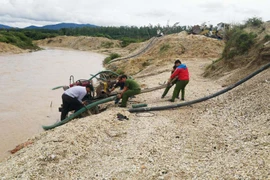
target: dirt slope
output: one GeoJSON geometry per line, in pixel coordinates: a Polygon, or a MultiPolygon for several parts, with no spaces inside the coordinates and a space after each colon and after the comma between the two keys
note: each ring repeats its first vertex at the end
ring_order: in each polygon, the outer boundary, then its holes
{"type": "Polygon", "coordinates": [[[139,43],[133,44],[125,48],[121,48],[120,43],[120,41],[116,40],[111,40],[106,38],[98,37],[91,37],[81,36],[77,37],[71,36],[57,36],[59,37],[44,39],[46,40],[39,40],[34,42],[39,46],[54,47],[68,48],[85,51],[89,51],[101,53],[105,54],[116,53],[120,54],[122,56],[128,55],[130,53],[134,51],[144,43],[139,43]]]}
{"type": "MultiPolygon", "coordinates": [[[[31,138],[32,144],[26,147],[0,163],[0,178],[5,179],[119,179],[163,179],[167,180],[174,179],[270,179],[270,115],[270,70],[268,69],[240,86],[223,95],[201,103],[185,107],[162,111],[130,114],[127,110],[118,108],[112,103],[106,103],[107,110],[102,113],[84,118],[74,120],[64,125],[31,138]],[[127,116],[129,120],[119,121],[116,117],[117,112],[127,116]]],[[[154,87],[167,80],[170,75],[170,70],[176,58],[180,58],[189,68],[191,78],[186,90],[186,100],[188,101],[209,95],[222,89],[228,78],[237,78],[241,69],[230,71],[221,78],[210,79],[201,76],[206,67],[219,57],[223,47],[223,42],[205,37],[181,34],[162,37],[156,46],[154,46],[144,55],[131,60],[112,64],[112,68],[123,68],[133,76],[143,88],[154,87]]],[[[173,90],[172,88],[165,99],[159,99],[164,90],[160,90],[138,95],[128,103],[129,109],[132,104],[147,103],[149,107],[154,106],[168,105],[173,103],[167,101],[171,95],[173,90]]],[[[258,63],[256,67],[258,68],[263,65],[258,63]]],[[[178,100],[174,103],[183,103],[178,100]]]]}
{"type": "Polygon", "coordinates": [[[262,26],[258,27],[248,27],[243,30],[249,33],[251,32],[257,34],[256,42],[254,46],[250,48],[248,52],[240,56],[237,56],[227,60],[223,59],[222,60],[212,64],[204,73],[204,76],[209,78],[218,79],[220,78],[224,80],[224,85],[228,85],[235,82],[253,72],[260,67],[265,64],[270,63],[270,40],[266,41],[265,39],[268,35],[268,40],[270,36],[270,22],[265,22],[262,26]]]}
{"type": "Polygon", "coordinates": [[[185,32],[182,32],[178,34],[169,35],[164,37],[160,37],[152,47],[146,52],[140,56],[135,58],[132,58],[128,60],[120,61],[110,64],[106,66],[107,68],[115,71],[120,70],[129,75],[133,75],[144,70],[150,69],[156,66],[162,66],[170,64],[173,64],[174,61],[179,58],[182,59],[182,58],[186,59],[203,58],[215,59],[220,56],[224,47],[224,42],[216,39],[208,38],[204,36],[198,35],[189,35],[185,32]]]}
{"type": "MultiPolygon", "coordinates": [[[[178,34],[169,35],[164,37],[160,37],[151,47],[151,48],[140,56],[129,60],[127,62],[123,61],[120,61],[107,66],[106,68],[116,71],[116,70],[120,70],[130,75],[134,75],[134,74],[139,72],[143,69],[152,64],[159,66],[160,65],[170,64],[172,62],[177,58],[198,58],[196,57],[205,58],[218,58],[221,54],[224,46],[224,42],[216,39],[208,38],[204,36],[196,35],[189,35],[185,32],[182,32],[178,34]]],[[[116,40],[110,40],[106,38],[88,37],[82,37],[60,36],[62,37],[51,38],[44,40],[40,40],[35,42],[38,46],[57,47],[62,47],[75,49],[82,50],[88,50],[107,54],[114,53],[118,53],[123,57],[128,56],[131,54],[135,54],[145,47],[149,42],[139,43],[134,43],[124,48],[120,48],[120,42],[116,40]]]]}
{"type": "Polygon", "coordinates": [[[20,53],[29,52],[28,50],[24,50],[19,48],[16,46],[9,44],[0,42],[0,54],[16,54],[20,53]]]}

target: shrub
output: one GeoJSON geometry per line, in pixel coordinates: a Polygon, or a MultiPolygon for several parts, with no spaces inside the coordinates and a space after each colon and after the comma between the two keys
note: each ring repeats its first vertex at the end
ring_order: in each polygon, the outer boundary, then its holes
{"type": "Polygon", "coordinates": [[[146,61],[142,63],[142,66],[145,67],[150,65],[150,62],[146,61]]]}
{"type": "Polygon", "coordinates": [[[16,37],[12,36],[7,36],[6,38],[8,41],[8,43],[15,44],[17,42],[16,37]]]}
{"type": "Polygon", "coordinates": [[[101,47],[106,48],[112,48],[113,46],[113,42],[110,42],[106,41],[108,42],[103,42],[101,43],[101,47]]]}
{"type": "Polygon", "coordinates": [[[105,35],[101,33],[98,33],[94,35],[97,37],[105,37],[105,35]]]}
{"type": "Polygon", "coordinates": [[[111,53],[109,57],[106,57],[103,61],[103,63],[104,65],[109,63],[110,61],[119,57],[121,57],[119,54],[115,53],[111,53]]]}
{"type": "Polygon", "coordinates": [[[232,51],[231,49],[228,53],[226,58],[229,59],[233,58],[235,56],[238,54],[236,50],[234,48],[232,51]]]}
{"type": "Polygon", "coordinates": [[[32,40],[26,36],[25,37],[24,33],[12,31],[0,31],[0,42],[10,43],[11,44],[23,49],[38,49],[38,47],[32,44],[32,40]]]}
{"type": "Polygon", "coordinates": [[[120,55],[116,53],[114,53],[110,54],[111,61],[112,60],[116,58],[121,57],[120,55]]]}
{"type": "Polygon", "coordinates": [[[253,18],[249,18],[247,21],[246,19],[245,26],[251,26],[258,27],[263,24],[262,18],[254,17],[253,18]]]}
{"type": "Polygon", "coordinates": [[[240,28],[238,27],[236,27],[232,29],[227,33],[228,40],[223,51],[222,56],[223,57],[227,59],[233,58],[233,57],[237,55],[241,55],[247,52],[250,48],[255,42],[255,37],[256,39],[257,35],[253,33],[247,33],[240,28]]]}
{"type": "Polygon", "coordinates": [[[137,42],[137,40],[135,39],[130,38],[126,37],[125,37],[121,39],[122,43],[121,41],[121,46],[124,47],[128,46],[129,44],[137,42]]]}
{"type": "Polygon", "coordinates": [[[138,39],[126,37],[122,37],[124,38],[121,38],[122,43],[121,41],[121,47],[125,47],[132,43],[137,43],[142,42],[145,40],[143,39],[138,39]]]}
{"type": "Polygon", "coordinates": [[[252,33],[246,34],[248,33],[244,33],[240,34],[240,35],[237,41],[236,42],[236,46],[238,49],[240,53],[244,53],[248,51],[250,47],[254,44],[254,40],[257,36],[257,35],[252,33]]]}
{"type": "Polygon", "coordinates": [[[5,36],[0,36],[0,42],[8,43],[9,42],[5,36]]]}
{"type": "Polygon", "coordinates": [[[24,35],[27,37],[32,39],[33,40],[37,40],[49,38],[55,37],[58,35],[55,33],[45,33],[32,30],[33,31],[29,30],[26,30],[28,31],[23,31],[24,35]]]}
{"type": "Polygon", "coordinates": [[[268,35],[265,35],[264,40],[265,42],[270,40],[270,35],[266,34],[268,35]]]}
{"type": "Polygon", "coordinates": [[[126,73],[121,69],[117,69],[116,72],[117,74],[122,75],[126,73]]]}
{"type": "Polygon", "coordinates": [[[170,45],[169,44],[165,44],[161,46],[160,49],[160,53],[162,53],[166,51],[170,48],[170,45]]]}
{"type": "Polygon", "coordinates": [[[111,58],[110,57],[106,57],[103,61],[103,63],[104,65],[109,63],[111,60],[111,58]]]}

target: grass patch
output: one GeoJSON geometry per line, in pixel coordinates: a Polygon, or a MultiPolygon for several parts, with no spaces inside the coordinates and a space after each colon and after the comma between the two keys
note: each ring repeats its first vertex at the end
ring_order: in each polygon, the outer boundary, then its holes
{"type": "Polygon", "coordinates": [[[121,75],[125,74],[125,71],[122,69],[117,69],[116,72],[117,74],[121,75]]]}
{"type": "Polygon", "coordinates": [[[160,51],[158,52],[163,53],[169,50],[170,49],[170,45],[168,44],[164,44],[160,47],[160,51]]]}
{"type": "Polygon", "coordinates": [[[111,53],[109,57],[106,57],[103,61],[104,66],[105,65],[109,63],[110,61],[119,57],[121,57],[119,54],[115,53],[111,53]]]}
{"type": "Polygon", "coordinates": [[[102,42],[101,45],[102,48],[112,48],[113,46],[113,42],[107,42],[109,41],[106,42],[102,42]]]}
{"type": "Polygon", "coordinates": [[[136,39],[127,37],[123,37],[122,39],[121,37],[121,47],[125,47],[132,43],[139,43],[145,41],[142,39],[136,39]]]}
{"type": "Polygon", "coordinates": [[[150,62],[146,61],[141,64],[143,65],[141,66],[146,67],[150,65],[150,62]]]}
{"type": "Polygon", "coordinates": [[[270,35],[266,34],[268,35],[265,35],[264,40],[265,42],[270,41],[270,35]]]}

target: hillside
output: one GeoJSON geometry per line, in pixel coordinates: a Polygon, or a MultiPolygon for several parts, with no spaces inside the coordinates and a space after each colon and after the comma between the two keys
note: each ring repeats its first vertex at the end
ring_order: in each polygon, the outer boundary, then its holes
{"type": "Polygon", "coordinates": [[[82,36],[78,37],[70,36],[57,36],[59,37],[44,39],[46,40],[39,40],[34,42],[39,46],[54,47],[68,48],[85,51],[89,51],[101,53],[105,54],[116,53],[117,53],[123,56],[127,55],[135,50],[143,44],[144,43],[132,44],[125,48],[121,48],[119,40],[111,40],[106,38],[100,37],[90,37],[82,36]]]}
{"type": "Polygon", "coordinates": [[[0,54],[15,54],[20,53],[29,52],[28,50],[24,50],[18,47],[13,45],[0,42],[0,54]]]}
{"type": "Polygon", "coordinates": [[[46,29],[55,30],[59,30],[63,28],[75,28],[90,27],[97,27],[96,25],[88,24],[84,24],[68,23],[58,23],[60,24],[55,24],[42,26],[40,27],[34,26],[30,26],[23,28],[26,29],[46,29]]]}
{"type": "Polygon", "coordinates": [[[119,69],[124,72],[128,74],[133,75],[139,72],[144,71],[148,71],[154,67],[162,66],[170,64],[173,64],[174,60],[178,58],[183,59],[197,59],[195,58],[213,59],[218,58],[221,54],[224,47],[224,42],[216,39],[208,38],[204,36],[194,35],[188,35],[185,31],[178,34],[174,34],[162,37],[159,38],[154,45],[150,47],[148,51],[142,55],[134,58],[132,58],[127,61],[119,61],[115,63],[110,64],[106,66],[108,69],[115,70],[119,69]]]}
{"type": "MultiPolygon", "coordinates": [[[[203,73],[205,77],[210,77],[216,79],[220,78],[226,80],[226,86],[246,76],[257,69],[262,65],[270,62],[270,22],[265,22],[262,26],[258,27],[247,27],[243,30],[248,33],[254,33],[257,35],[255,44],[249,49],[248,53],[242,54],[244,55],[239,55],[229,59],[222,59],[221,61],[217,61],[209,66],[207,70],[203,73]]],[[[231,47],[231,51],[235,48],[231,47]]]]}
{"type": "Polygon", "coordinates": [[[9,29],[13,28],[20,29],[45,29],[56,30],[60,30],[62,28],[73,28],[90,27],[98,27],[98,26],[91,24],[84,24],[68,23],[60,23],[58,24],[54,24],[42,26],[33,26],[33,25],[23,28],[14,27],[8,26],[1,24],[0,25],[0,29],[9,29]]]}
{"type": "MultiPolygon", "coordinates": [[[[212,59],[216,58],[220,56],[224,47],[224,42],[216,39],[208,38],[204,36],[193,35],[189,35],[185,32],[180,32],[182,33],[169,35],[164,37],[160,37],[150,48],[147,52],[138,57],[130,59],[127,63],[122,61],[117,62],[110,65],[106,66],[107,68],[115,71],[119,69],[120,70],[131,75],[139,72],[147,67],[151,65],[162,66],[173,62],[175,58],[208,58],[212,59]]],[[[80,50],[85,50],[108,54],[113,53],[117,53],[124,57],[137,52],[144,48],[149,42],[139,43],[134,43],[124,48],[120,48],[120,42],[117,40],[110,40],[106,38],[88,37],[80,37],[62,36],[59,37],[36,41],[37,46],[58,47],[62,47],[75,49],[80,50]]]]}
{"type": "MultiPolygon", "coordinates": [[[[189,106],[167,110],[141,113],[129,113],[126,109],[118,108],[112,103],[104,104],[107,110],[102,113],[75,120],[52,130],[44,132],[27,140],[32,143],[0,163],[0,176],[4,179],[125,179],[264,179],[270,179],[270,130],[270,71],[269,68],[236,88],[222,95],[207,101],[189,106]],[[129,120],[117,121],[117,113],[121,113],[127,116],[129,120]]],[[[168,79],[174,60],[178,58],[189,67],[190,75],[190,82],[187,86],[186,93],[186,101],[191,101],[212,94],[237,81],[269,62],[268,55],[269,45],[256,44],[247,55],[234,57],[234,61],[219,60],[225,46],[224,42],[198,35],[188,35],[184,32],[162,37],[143,54],[134,58],[109,64],[106,68],[119,69],[132,76],[138,81],[142,88],[149,88],[157,86],[168,79]],[[202,76],[205,72],[207,66],[207,77],[202,76]]],[[[107,54],[115,52],[125,56],[144,48],[147,43],[133,44],[123,49],[119,48],[119,42],[106,39],[99,39],[83,37],[59,37],[37,42],[40,46],[62,47],[93,51],[107,54]],[[101,45],[108,42],[112,45],[108,48],[101,45]]],[[[147,103],[149,107],[157,106],[172,105],[168,100],[173,92],[172,88],[165,99],[160,99],[163,89],[138,95],[128,103],[128,109],[132,104],[147,103]]],[[[179,104],[183,102],[178,99],[175,103],[179,104]]],[[[266,28],[262,33],[269,32],[266,28]]]]}

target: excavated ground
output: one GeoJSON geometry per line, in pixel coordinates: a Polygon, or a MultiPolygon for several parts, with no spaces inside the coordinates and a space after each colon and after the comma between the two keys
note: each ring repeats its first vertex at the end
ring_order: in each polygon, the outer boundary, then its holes
{"type": "MultiPolygon", "coordinates": [[[[268,69],[241,85],[225,94],[204,102],[185,107],[161,111],[138,113],[129,113],[126,108],[118,108],[111,102],[101,106],[108,107],[105,112],[72,121],[55,129],[47,131],[29,139],[32,143],[0,163],[0,178],[5,179],[153,179],[270,179],[270,135],[269,131],[270,121],[270,73],[268,69]],[[127,116],[129,120],[119,121],[117,117],[117,112],[127,116]]],[[[229,71],[224,77],[213,79],[202,77],[206,67],[219,57],[224,46],[223,42],[205,37],[182,34],[161,37],[159,42],[142,56],[123,62],[112,63],[117,67],[125,67],[126,73],[130,72],[143,88],[149,88],[157,86],[168,79],[174,61],[177,57],[188,66],[191,78],[186,90],[186,101],[192,100],[206,96],[223,89],[231,79],[239,80],[239,70],[229,71]],[[166,51],[161,51],[168,46],[172,48],[166,51]]],[[[132,104],[147,103],[149,107],[173,104],[167,101],[172,93],[173,87],[165,98],[161,99],[162,89],[138,95],[129,102],[128,109],[132,104]]],[[[183,103],[178,100],[174,103],[183,103]]],[[[258,64],[258,68],[263,65],[258,64]]]]}

